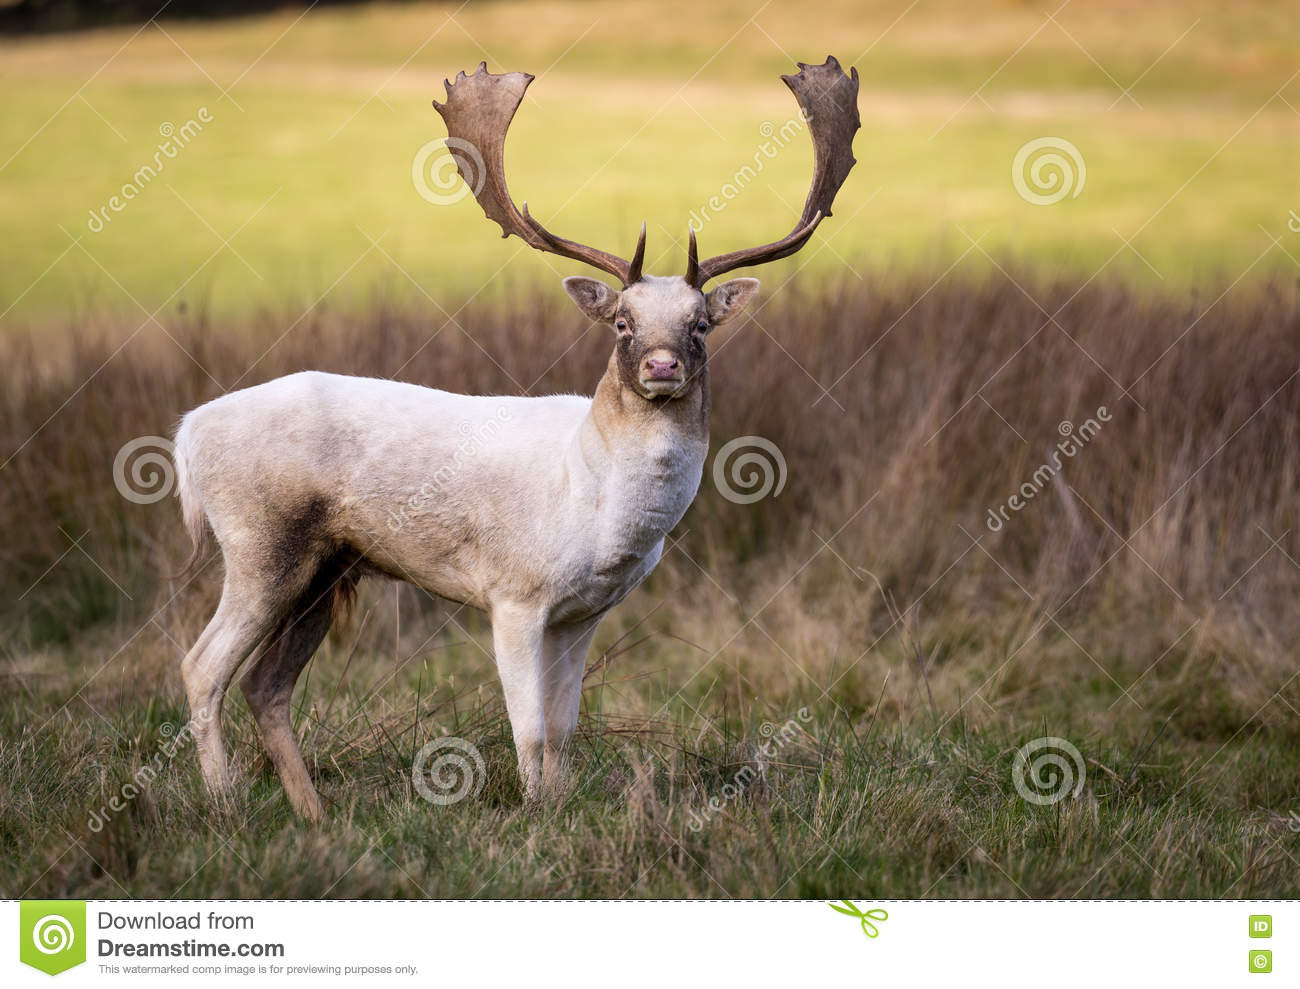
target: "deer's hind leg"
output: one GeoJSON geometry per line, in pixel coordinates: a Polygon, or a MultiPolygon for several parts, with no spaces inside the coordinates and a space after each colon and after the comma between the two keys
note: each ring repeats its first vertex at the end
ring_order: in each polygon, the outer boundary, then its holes
{"type": "Polygon", "coordinates": [[[221,800],[229,794],[232,782],[224,746],[221,719],[225,693],[239,667],[265,637],[276,628],[292,599],[285,600],[271,583],[243,576],[239,571],[228,569],[220,603],[212,619],[182,663],[182,674],[190,706],[191,724],[203,776],[209,792],[221,800]]]}
{"type": "Polygon", "coordinates": [[[314,821],[323,818],[323,806],[311,780],[292,727],[290,704],[294,687],[302,671],[328,632],[334,615],[335,589],[315,580],[312,586],[257,652],[240,680],[240,687],[257,723],[263,745],[275,768],[293,808],[301,816],[314,821]]]}

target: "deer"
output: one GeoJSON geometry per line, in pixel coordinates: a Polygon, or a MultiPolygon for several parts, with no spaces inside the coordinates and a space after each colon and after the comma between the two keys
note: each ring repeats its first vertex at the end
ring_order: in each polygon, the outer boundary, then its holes
{"type": "Polygon", "coordinates": [[[619,283],[579,276],[563,278],[563,287],[584,317],[613,330],[613,351],[592,396],[469,396],[393,380],[303,371],[222,395],[184,414],[174,439],[177,491],[195,562],[217,542],[225,566],[220,599],[212,618],[180,664],[200,769],[211,798],[220,803],[234,793],[221,727],[222,702],[236,673],[260,738],[295,813],[315,823],[326,815],[291,725],[290,702],[298,678],[364,577],[392,578],[487,614],[525,805],[541,806],[566,793],[588,649],[601,619],[645,580],[660,560],[666,538],[696,498],[709,445],[710,401],[706,346],[709,334],[740,316],[760,288],[756,278],[738,277],[704,289],[721,274],[786,258],[803,248],[825,217],[853,165],[852,142],[859,125],[857,69],[846,75],[835,57],[781,77],[796,98],[813,142],[813,178],[800,216],[790,234],[772,243],[699,259],[695,228],[689,225],[686,274],[660,277],[644,273],[645,224],[630,261],[553,233],[513,201],[505,180],[505,135],[534,76],[525,72],[489,73],[486,63],[445,83],[445,103],[434,102],[453,146],[475,148],[484,168],[472,183],[463,159],[456,164],[486,217],[536,250],[585,264],[619,283]]]}

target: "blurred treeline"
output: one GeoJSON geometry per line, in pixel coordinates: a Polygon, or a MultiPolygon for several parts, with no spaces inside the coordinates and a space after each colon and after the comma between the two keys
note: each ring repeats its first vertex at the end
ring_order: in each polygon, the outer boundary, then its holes
{"type": "MultiPolygon", "coordinates": [[[[0,0],[0,34],[46,33],[78,30],[105,26],[147,22],[154,18],[181,20],[192,19],[213,19],[309,6],[307,2],[288,0],[163,0],[0,0]]],[[[317,0],[316,6],[340,6],[346,4],[357,4],[360,0],[317,0]]]]}

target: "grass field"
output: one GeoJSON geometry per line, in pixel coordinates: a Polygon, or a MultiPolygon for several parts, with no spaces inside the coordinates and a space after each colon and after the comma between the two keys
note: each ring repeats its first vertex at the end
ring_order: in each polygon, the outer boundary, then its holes
{"type": "MultiPolygon", "coordinates": [[[[0,626],[0,896],[1300,897],[1300,312],[1292,215],[1300,90],[1294,17],[1267,4],[948,4],[920,4],[692,5],[562,3],[369,6],[4,42],[0,69],[13,96],[0,125],[0,626]],[[619,251],[649,219],[653,271],[677,271],[686,219],[720,190],[794,105],[775,75],[833,50],[863,75],[858,165],[814,244],[768,270],[753,318],[712,338],[713,446],[701,491],[654,575],[603,624],[589,660],[574,795],[544,812],[523,807],[484,616],[403,586],[372,582],[311,663],[294,699],[294,722],[330,818],[318,828],[294,820],[237,690],[227,702],[227,742],[244,785],[233,808],[210,808],[188,737],[178,664],[216,604],[220,561],[175,578],[189,549],[173,498],[126,497],[168,488],[121,480],[119,452],[214,395],[306,367],[390,377],[469,392],[591,392],[610,351],[607,330],[585,324],[553,282],[579,269],[498,239],[470,200],[434,206],[415,192],[411,159],[440,129],[428,104],[446,73],[478,62],[539,73],[510,138],[511,182],[553,228],[619,251]],[[1011,161],[1028,140],[1065,137],[1087,162],[1080,195],[1039,207],[1015,191],[1011,161]],[[445,807],[421,799],[410,770],[424,744],[447,736],[467,740],[483,755],[482,790],[445,807]],[[212,121],[99,233],[86,220],[154,154],[162,121],[179,127],[206,106],[212,121]],[[781,493],[738,504],[712,455],[744,436],[774,443],[781,493]],[[1064,761],[1027,774],[1016,755],[1043,738],[1064,761]],[[1078,441],[1049,480],[1040,471],[1070,435],[1078,441]]],[[[797,137],[699,235],[709,254],[784,233],[806,189],[809,156],[797,137]]]]}
{"type": "MultiPolygon", "coordinates": [[[[508,158],[514,182],[538,216],[572,236],[628,251],[640,220],[648,220],[655,271],[678,271],[687,220],[753,159],[765,126],[790,120],[795,104],[776,76],[833,51],[861,71],[863,129],[838,216],[814,255],[787,262],[779,281],[803,266],[833,274],[882,274],[916,265],[985,264],[980,248],[1088,275],[1102,267],[1153,288],[1262,279],[1294,267],[1269,237],[1286,237],[1295,169],[1298,38],[1285,4],[990,3],[975,11],[960,2],[830,2],[811,19],[799,4],[768,4],[530,3],[371,6],[275,15],[211,25],[186,23],[3,43],[0,73],[12,98],[0,123],[0,312],[19,326],[67,315],[172,319],[182,305],[233,318],[296,304],[361,305],[376,292],[440,298],[482,288],[489,296],[576,269],[495,243],[471,200],[433,206],[414,191],[411,163],[423,144],[444,134],[429,104],[446,76],[486,59],[493,70],[524,68],[539,75],[512,129],[508,158]],[[1016,151],[1040,136],[1065,138],[1079,150],[1086,171],[1079,195],[1045,209],[1022,200],[1010,181],[1016,151]],[[213,118],[101,231],[91,232],[89,218],[153,159],[162,128],[196,120],[201,107],[213,118]]],[[[806,190],[808,153],[802,137],[781,151],[700,234],[707,251],[774,239],[786,230],[806,190]]]]}
{"type": "MultiPolygon", "coordinates": [[[[655,575],[605,622],[590,660],[575,797],[551,813],[522,807],[483,618],[394,584],[365,584],[357,613],[318,653],[295,699],[295,722],[332,819],[318,831],[294,822],[236,691],[227,705],[235,764],[249,787],[229,817],[209,810],[184,725],[178,661],[212,612],[221,569],[212,559],[192,581],[166,579],[188,552],[172,498],[139,505],[120,492],[166,490],[166,481],[114,484],[114,461],[121,446],[213,393],[212,383],[159,334],[109,361],[116,337],[88,340],[54,369],[39,344],[10,342],[7,446],[50,421],[5,471],[6,688],[0,714],[0,890],[10,895],[380,895],[827,896],[846,888],[869,896],[1293,896],[1300,892],[1300,672],[1295,664],[1300,560],[1300,324],[1294,291],[1266,290],[1229,305],[1145,303],[1108,286],[1049,286],[1018,272],[1059,326],[1011,282],[898,280],[882,291],[842,285],[811,320],[796,288],[714,343],[714,450],[739,435],[776,443],[787,483],[778,496],[737,505],[713,466],[655,575]],[[444,735],[469,740],[487,760],[483,792],[447,807],[426,804],[410,783],[414,753],[444,735]],[[1066,799],[1043,806],[1018,795],[1016,749],[1047,736],[1076,748],[1066,799]],[[1096,429],[1056,478],[1019,510],[991,517],[1046,464],[1068,421],[1079,438],[1096,429]],[[780,331],[811,377],[801,377],[761,326],[780,331]],[[153,775],[119,810],[111,803],[145,766],[153,775]],[[843,384],[831,384],[870,338],[878,341],[843,384]],[[1127,396],[1102,368],[1126,369],[1127,396]]],[[[483,307],[430,345],[423,313],[388,309],[358,330],[350,317],[314,316],[256,366],[259,379],[307,365],[499,392],[529,378],[534,349],[559,356],[536,391],[575,390],[598,376],[609,343],[550,296],[509,312],[483,307]]],[[[182,342],[223,382],[245,371],[250,353],[195,321],[178,330],[182,342]]],[[[1062,793],[1048,766],[1042,790],[1062,793]]],[[[249,329],[267,340],[277,323],[249,329]]]]}

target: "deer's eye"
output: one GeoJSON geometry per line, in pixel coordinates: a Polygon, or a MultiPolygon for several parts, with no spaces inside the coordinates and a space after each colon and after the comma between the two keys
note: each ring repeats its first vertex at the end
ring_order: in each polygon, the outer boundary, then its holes
{"type": "Polygon", "coordinates": [[[709,323],[707,319],[703,317],[701,317],[695,326],[696,332],[703,333],[709,329],[709,323]]]}
{"type": "Polygon", "coordinates": [[[620,317],[615,320],[615,327],[620,333],[629,332],[629,325],[626,319],[620,317]]]}

